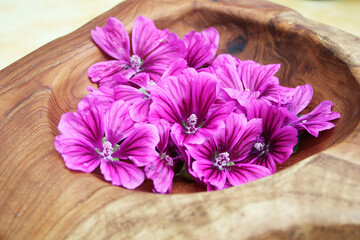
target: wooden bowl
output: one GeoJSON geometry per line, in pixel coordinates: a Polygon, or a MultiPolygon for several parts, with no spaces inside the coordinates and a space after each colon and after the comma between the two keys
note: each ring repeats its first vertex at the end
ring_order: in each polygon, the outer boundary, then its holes
{"type": "Polygon", "coordinates": [[[75,31],[44,46],[1,71],[0,96],[1,105],[0,126],[1,151],[0,172],[0,239],[226,239],[360,239],[360,124],[360,39],[344,32],[305,19],[297,13],[287,8],[261,0],[249,1],[202,1],[141,0],[124,2],[75,31]],[[277,75],[283,85],[292,87],[310,82],[314,89],[314,97],[307,111],[323,100],[332,100],[342,116],[334,129],[321,133],[318,138],[306,137],[302,142],[299,151],[286,162],[275,175],[240,186],[214,192],[194,192],[201,190],[195,185],[180,181],[175,183],[174,192],[183,194],[161,195],[139,191],[133,191],[113,186],[96,173],[88,174],[69,170],[65,167],[62,159],[53,146],[54,136],[58,135],[57,127],[61,114],[76,110],[77,104],[87,93],[86,86],[93,85],[87,77],[87,69],[91,64],[108,59],[90,38],[90,30],[97,26],[104,26],[108,17],[115,16],[122,21],[129,32],[135,19],[140,14],[153,19],[158,28],[168,28],[182,37],[189,30],[202,30],[211,26],[216,27],[220,34],[219,53],[230,53],[242,59],[252,59],[263,64],[281,63],[282,67],[277,75]]]}

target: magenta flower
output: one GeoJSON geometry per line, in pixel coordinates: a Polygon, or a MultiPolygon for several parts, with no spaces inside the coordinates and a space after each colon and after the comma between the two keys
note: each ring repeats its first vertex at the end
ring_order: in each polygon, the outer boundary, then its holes
{"type": "Polygon", "coordinates": [[[187,49],[187,53],[185,57],[189,67],[193,68],[198,69],[203,66],[210,65],[215,57],[218,48],[219,38],[219,32],[213,27],[211,27],[201,32],[189,31],[183,38],[185,44],[187,49]]]}
{"type": "Polygon", "coordinates": [[[247,107],[247,115],[248,119],[261,118],[263,122],[263,129],[262,134],[258,137],[253,146],[253,148],[247,160],[247,162],[267,167],[273,174],[276,170],[276,166],[275,162],[281,164],[287,160],[293,152],[293,147],[297,144],[298,140],[297,138],[298,132],[293,126],[284,126],[284,122],[287,117],[283,109],[274,106],[270,106],[264,102],[260,101],[252,101],[247,107]]]}
{"type": "Polygon", "coordinates": [[[91,172],[100,165],[100,169],[106,180],[111,181],[113,185],[122,186],[129,189],[133,189],[140,185],[144,180],[144,173],[137,166],[144,166],[147,161],[156,158],[156,154],[155,147],[159,140],[157,130],[154,125],[146,124],[134,124],[128,113],[129,109],[129,104],[119,101],[114,102],[108,110],[104,111],[92,95],[90,95],[79,103],[79,110],[73,113],[69,112],[62,115],[59,125],[59,130],[61,135],[55,137],[55,147],[62,156],[67,167],[74,170],[78,170],[86,172],[91,172]]]}
{"type": "Polygon", "coordinates": [[[117,60],[96,63],[88,69],[88,74],[93,82],[99,82],[100,85],[114,86],[118,83],[114,78],[121,79],[123,78],[128,79],[141,72],[146,72],[150,74],[152,78],[159,79],[164,72],[171,63],[178,58],[183,58],[186,53],[186,49],[182,40],[174,38],[173,35],[169,35],[168,30],[160,30],[156,28],[152,20],[141,16],[135,20],[132,32],[132,39],[131,43],[132,49],[130,49],[130,43],[128,34],[122,23],[117,19],[113,17],[109,18],[103,29],[97,27],[91,33],[93,39],[101,49],[117,60]]]}
{"type": "Polygon", "coordinates": [[[333,105],[332,101],[326,100],[324,101],[323,101],[317,106],[309,113],[301,116],[298,121],[293,125],[296,129],[301,130],[305,130],[315,137],[318,137],[319,131],[321,131],[333,128],[335,125],[329,121],[340,118],[341,117],[340,113],[336,112],[332,112],[331,109],[334,105],[333,105]]]}
{"type": "Polygon", "coordinates": [[[227,54],[222,54],[217,57],[209,70],[217,75],[220,87],[227,93],[229,97],[238,101],[240,105],[244,106],[248,101],[261,98],[270,104],[279,102],[279,90],[278,92],[279,80],[273,75],[280,69],[280,64],[259,65],[260,64],[250,60],[245,61],[241,61],[238,59],[227,54]]]}
{"type": "Polygon", "coordinates": [[[155,160],[147,163],[144,170],[147,178],[153,180],[154,186],[154,192],[163,193],[170,193],[172,189],[172,183],[174,175],[174,168],[180,157],[180,155],[174,157],[174,146],[170,145],[169,140],[171,126],[167,121],[162,119],[155,123],[159,133],[160,140],[157,146],[158,154],[155,160]]]}
{"type": "Polygon", "coordinates": [[[261,119],[254,119],[247,121],[246,117],[242,114],[232,113],[225,121],[225,127],[218,134],[213,136],[200,145],[187,144],[186,146],[191,156],[194,160],[192,164],[192,171],[189,173],[195,172],[195,177],[200,178],[205,184],[209,184],[217,189],[222,189],[229,186],[235,186],[267,176],[271,174],[267,168],[255,164],[241,163],[249,154],[253,146],[255,141],[262,131],[262,124],[261,119]]]}
{"type": "Polygon", "coordinates": [[[286,108],[289,112],[296,115],[300,113],[310,102],[312,98],[313,94],[313,90],[311,85],[309,84],[304,84],[306,85],[298,86],[295,88],[290,88],[279,86],[279,92],[281,99],[281,105],[286,108]]]}
{"type": "Polygon", "coordinates": [[[233,103],[226,103],[221,106],[214,109],[212,107],[218,95],[218,90],[216,78],[212,74],[206,73],[198,73],[193,69],[187,69],[184,73],[177,77],[170,77],[163,81],[164,84],[152,86],[151,91],[153,102],[150,108],[150,121],[161,119],[167,120],[172,126],[172,135],[176,138],[175,142],[182,146],[186,143],[191,143],[200,144],[204,141],[206,137],[216,134],[224,119],[232,112],[234,107],[233,103]]]}

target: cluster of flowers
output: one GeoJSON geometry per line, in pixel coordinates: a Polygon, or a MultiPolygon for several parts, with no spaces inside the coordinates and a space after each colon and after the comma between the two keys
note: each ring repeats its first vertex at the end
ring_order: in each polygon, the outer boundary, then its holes
{"type": "Polygon", "coordinates": [[[61,134],[55,138],[55,147],[62,156],[68,168],[92,173],[100,164],[100,170],[106,180],[129,189],[134,189],[143,183],[145,176],[153,181],[155,193],[171,193],[174,175],[186,172],[196,181],[205,184],[208,190],[216,190],[238,185],[270,175],[276,171],[276,163],[281,164],[289,158],[298,142],[298,131],[306,131],[317,138],[319,131],[335,127],[330,121],[340,117],[339,113],[330,111],[334,104],[330,101],[323,101],[309,113],[301,116],[299,114],[309,103],[313,94],[312,86],[308,84],[294,88],[280,86],[278,78],[273,75],[281,68],[279,64],[262,65],[250,60],[244,61],[227,54],[216,55],[220,34],[212,27],[200,32],[191,31],[181,39],[175,34],[166,30],[158,30],[151,19],[140,16],[134,22],[130,44],[129,35],[120,21],[115,18],[109,18],[104,28],[97,28],[91,32],[92,38],[100,48],[115,60],[96,63],[89,68],[88,73],[91,80],[99,84],[99,89],[87,88],[91,92],[78,105],[78,112],[69,112],[62,115],[58,128],[61,134]]]}

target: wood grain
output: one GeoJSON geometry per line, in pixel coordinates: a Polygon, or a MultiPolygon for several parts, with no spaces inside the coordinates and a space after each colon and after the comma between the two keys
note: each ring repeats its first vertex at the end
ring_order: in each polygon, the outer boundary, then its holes
{"type": "MultiPolygon", "coordinates": [[[[305,19],[290,9],[261,0],[249,1],[199,1],[141,0],[124,2],[70,34],[51,42],[6,68],[0,72],[0,153],[0,239],[219,239],[360,239],[360,124],[360,39],[341,31],[305,19]],[[97,26],[103,26],[110,15],[119,18],[130,33],[133,22],[139,14],[153,19],[159,28],[168,28],[182,37],[188,30],[200,30],[212,26],[216,27],[221,37],[218,53],[230,53],[242,59],[252,59],[263,64],[280,62],[282,66],[278,75],[282,85],[291,86],[309,83],[314,87],[314,98],[307,109],[311,109],[323,100],[328,99],[334,102],[335,108],[342,116],[334,129],[320,134],[317,139],[306,137],[297,153],[289,159],[279,172],[269,177],[241,186],[211,193],[203,192],[162,196],[141,191],[132,191],[112,186],[96,173],[88,174],[68,170],[53,145],[54,137],[58,134],[57,126],[62,113],[76,110],[77,102],[87,94],[86,86],[92,85],[87,76],[87,69],[91,64],[108,59],[91,40],[90,30],[97,26]]],[[[195,192],[202,189],[179,180],[174,187],[175,192],[195,192]]]]}

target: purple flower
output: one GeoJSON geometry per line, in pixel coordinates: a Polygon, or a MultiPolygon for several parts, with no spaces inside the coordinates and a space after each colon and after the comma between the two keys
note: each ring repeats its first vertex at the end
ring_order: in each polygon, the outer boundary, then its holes
{"type": "Polygon", "coordinates": [[[227,54],[222,54],[216,58],[209,71],[216,74],[221,88],[229,95],[229,97],[238,101],[240,105],[244,106],[248,101],[261,98],[270,104],[279,101],[279,90],[278,92],[279,80],[273,75],[280,69],[280,64],[259,65],[260,64],[250,60],[245,61],[241,61],[238,59],[227,54]]]}
{"type": "Polygon", "coordinates": [[[261,135],[257,139],[254,144],[248,159],[246,161],[250,163],[256,164],[267,167],[273,174],[276,170],[275,162],[281,164],[287,160],[293,152],[293,148],[297,143],[298,139],[297,138],[298,131],[292,126],[284,126],[284,122],[287,117],[283,109],[271,106],[262,101],[253,101],[247,105],[247,115],[248,119],[261,118],[263,123],[263,130],[261,135]]]}
{"type": "Polygon", "coordinates": [[[267,168],[255,164],[241,163],[249,154],[257,137],[261,134],[262,128],[262,124],[261,119],[254,119],[247,121],[246,117],[242,114],[232,113],[225,121],[225,126],[219,134],[207,139],[203,144],[199,145],[188,144],[186,146],[192,158],[194,159],[190,173],[195,172],[195,177],[200,178],[205,184],[209,184],[213,186],[217,189],[222,189],[228,186],[236,186],[271,174],[267,168]]]}
{"type": "Polygon", "coordinates": [[[318,137],[319,131],[321,131],[333,128],[335,125],[329,121],[340,118],[342,116],[337,112],[332,112],[331,109],[334,105],[333,105],[332,101],[326,100],[324,101],[323,101],[317,106],[309,113],[301,116],[298,121],[293,125],[296,129],[301,130],[305,130],[309,132],[312,136],[318,137]]]}
{"type": "Polygon", "coordinates": [[[146,175],[149,179],[153,180],[154,186],[154,192],[163,193],[170,193],[172,189],[172,182],[174,175],[174,168],[180,156],[174,156],[174,146],[170,145],[169,140],[171,126],[167,121],[162,119],[154,123],[158,129],[160,140],[157,146],[158,154],[155,160],[148,162],[144,170],[146,175]]]}
{"type": "Polygon", "coordinates": [[[121,101],[117,101],[112,104],[110,108],[106,111],[97,103],[97,99],[93,95],[89,95],[79,103],[79,110],[73,113],[71,112],[63,114],[58,127],[61,135],[55,137],[55,147],[62,156],[67,167],[74,170],[78,170],[86,172],[91,172],[100,165],[100,169],[106,180],[111,181],[113,185],[118,185],[130,189],[137,188],[144,180],[144,173],[136,166],[144,166],[146,162],[156,158],[156,154],[155,147],[159,140],[157,130],[154,125],[146,124],[134,124],[128,113],[130,105],[121,101]]]}
{"type": "Polygon", "coordinates": [[[219,38],[219,32],[213,27],[211,27],[201,32],[189,31],[183,38],[185,44],[187,49],[187,53],[185,57],[189,67],[193,68],[198,69],[203,66],[211,64],[214,58],[218,48],[219,38]]]}
{"type": "Polygon", "coordinates": [[[150,108],[150,121],[161,119],[167,120],[172,126],[172,135],[176,138],[175,142],[179,142],[180,147],[186,143],[195,143],[200,144],[204,141],[206,137],[210,136],[216,133],[221,125],[223,120],[232,112],[234,107],[233,103],[226,103],[216,109],[212,108],[218,94],[217,82],[215,77],[211,74],[207,73],[198,73],[193,69],[187,69],[179,77],[170,77],[164,80],[162,84],[152,86],[151,91],[153,102],[150,108]]]}
{"type": "Polygon", "coordinates": [[[281,102],[282,106],[286,108],[289,112],[296,115],[302,111],[310,102],[312,98],[313,94],[313,90],[311,85],[310,84],[306,84],[302,86],[298,86],[295,88],[290,88],[279,86],[279,93],[281,98],[281,102]]]}
{"type": "Polygon", "coordinates": [[[152,79],[159,79],[164,72],[171,63],[178,58],[183,58],[186,53],[185,45],[182,40],[174,38],[173,35],[169,35],[168,30],[160,30],[156,28],[152,20],[141,16],[135,20],[132,32],[132,39],[131,43],[132,49],[130,49],[130,43],[128,34],[122,23],[117,19],[113,17],[109,18],[103,29],[97,27],[91,33],[93,39],[101,49],[117,60],[96,63],[88,69],[88,74],[93,82],[99,82],[100,85],[115,86],[120,79],[128,79],[141,72],[146,72],[150,74],[152,79]]]}

